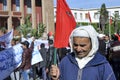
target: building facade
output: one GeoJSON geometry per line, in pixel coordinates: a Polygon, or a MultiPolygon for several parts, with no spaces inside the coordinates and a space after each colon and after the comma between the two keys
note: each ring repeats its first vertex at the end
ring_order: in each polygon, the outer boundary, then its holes
{"type": "MultiPolygon", "coordinates": [[[[97,9],[71,9],[71,10],[76,21],[77,22],[82,23],[80,22],[84,22],[89,23],[90,22],[89,20],[88,11],[89,13],[91,18],[91,22],[94,23],[99,23],[100,12],[99,14],[100,9],[96,8],[97,9]]],[[[109,16],[114,16],[114,14],[116,14],[120,15],[120,7],[112,7],[110,8],[106,8],[109,13],[109,16]]],[[[56,23],[56,7],[54,7],[54,20],[56,23]]]]}
{"type": "Polygon", "coordinates": [[[54,32],[54,16],[53,12],[54,14],[53,0],[0,0],[0,27],[5,27],[9,32],[12,29],[16,29],[16,27],[21,26],[19,25],[24,24],[25,20],[25,17],[28,15],[32,16],[31,17],[32,28],[37,29],[38,22],[39,23],[43,23],[46,27],[46,32],[44,33],[48,33],[50,31],[54,32]]]}

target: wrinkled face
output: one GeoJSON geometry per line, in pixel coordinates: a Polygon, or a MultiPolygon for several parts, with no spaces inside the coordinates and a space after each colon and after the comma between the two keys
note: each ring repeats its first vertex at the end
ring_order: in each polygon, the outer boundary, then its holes
{"type": "Polygon", "coordinates": [[[77,57],[79,58],[83,58],[83,57],[87,56],[90,51],[92,47],[91,41],[90,38],[82,37],[73,37],[73,46],[74,52],[75,52],[77,57]]]}

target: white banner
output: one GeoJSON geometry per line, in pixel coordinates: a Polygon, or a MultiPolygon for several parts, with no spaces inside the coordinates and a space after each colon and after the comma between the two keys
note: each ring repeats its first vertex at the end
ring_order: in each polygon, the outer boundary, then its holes
{"type": "MultiPolygon", "coordinates": [[[[45,44],[45,48],[49,49],[47,48],[49,48],[48,40],[44,40],[38,39],[36,40],[35,41],[35,45],[40,47],[40,44],[43,43],[45,44]]],[[[39,47],[39,49],[40,49],[40,48],[39,47]]]]}
{"type": "MultiPolygon", "coordinates": [[[[16,68],[21,64],[22,60],[21,61],[22,57],[22,53],[23,51],[21,45],[22,44],[18,44],[12,47],[7,49],[0,52],[0,79],[2,80],[11,74],[15,68],[16,68]]],[[[36,45],[34,48],[34,50],[32,54],[32,65],[33,65],[43,60],[41,56],[37,47],[36,45]]]]}

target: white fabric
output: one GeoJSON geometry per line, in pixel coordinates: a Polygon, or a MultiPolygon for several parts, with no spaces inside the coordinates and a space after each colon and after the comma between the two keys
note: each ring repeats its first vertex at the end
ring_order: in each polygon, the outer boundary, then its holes
{"type": "Polygon", "coordinates": [[[84,37],[90,37],[87,31],[83,30],[78,30],[80,29],[77,30],[74,32],[73,33],[74,38],[75,36],[84,37]]]}
{"type": "Polygon", "coordinates": [[[80,59],[76,57],[76,61],[78,62],[78,65],[80,69],[84,68],[84,67],[94,56],[90,57],[87,57],[80,59]]]}
{"type": "Polygon", "coordinates": [[[105,37],[105,34],[98,34],[98,37],[101,38],[105,37]]]}
{"type": "MultiPolygon", "coordinates": [[[[84,32],[86,31],[88,34],[87,36],[89,35],[90,38],[91,39],[92,47],[91,51],[89,52],[89,54],[85,57],[84,58],[80,59],[79,58],[76,58],[76,59],[80,68],[84,68],[87,63],[94,57],[94,55],[98,49],[98,46],[99,46],[97,35],[98,36],[98,34],[95,29],[93,28],[93,26],[89,25],[88,26],[81,26],[77,28],[72,31],[71,35],[70,34],[69,43],[70,43],[71,51],[73,51],[73,38],[76,35],[74,33],[76,33],[79,36],[81,37],[81,34],[84,34],[84,33],[82,33],[84,29],[84,32]],[[77,32],[79,32],[78,34],[77,32]],[[80,30],[78,31],[78,30],[80,30]],[[81,32],[80,32],[81,31],[81,32]],[[74,34],[74,35],[73,35],[74,34]]],[[[83,36],[82,37],[86,37],[86,34],[83,36]]]]}

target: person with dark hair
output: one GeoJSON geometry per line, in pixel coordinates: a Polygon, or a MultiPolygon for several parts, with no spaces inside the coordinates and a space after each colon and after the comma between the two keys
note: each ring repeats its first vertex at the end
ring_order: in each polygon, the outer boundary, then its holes
{"type": "Polygon", "coordinates": [[[40,47],[40,51],[39,49],[41,55],[43,59],[42,63],[41,61],[40,64],[40,70],[41,68],[40,72],[41,70],[43,80],[46,80],[47,78],[46,71],[47,59],[47,48],[45,48],[45,44],[43,43],[41,43],[40,47]]]}
{"type": "Polygon", "coordinates": [[[99,47],[98,52],[99,52],[107,58],[108,61],[109,59],[110,49],[112,41],[111,42],[110,37],[107,33],[106,35],[102,34],[104,35],[100,34],[98,36],[99,43],[99,47]]]}
{"type": "Polygon", "coordinates": [[[29,80],[29,75],[31,68],[32,52],[34,48],[34,39],[35,41],[34,37],[30,47],[29,46],[29,42],[27,41],[21,42],[23,50],[22,57],[22,61],[21,65],[15,70],[20,70],[21,72],[21,74],[23,78],[23,80],[29,80]]]}
{"type": "Polygon", "coordinates": [[[59,59],[60,62],[62,59],[63,58],[67,55],[68,51],[66,47],[62,48],[58,48],[57,51],[59,59]]]}
{"type": "Polygon", "coordinates": [[[106,33],[105,40],[106,48],[105,49],[107,61],[108,59],[109,61],[110,49],[112,42],[109,35],[107,34],[106,33]]]}
{"type": "Polygon", "coordinates": [[[99,44],[98,39],[98,35],[96,31],[93,27],[94,26],[89,25],[87,26],[81,26],[77,28],[74,29],[71,34],[69,38],[69,41],[71,49],[72,52],[68,53],[68,55],[63,58],[60,63],[58,67],[56,65],[52,65],[50,71],[50,73],[52,80],[116,80],[114,73],[109,63],[106,59],[105,56],[101,55],[98,51],[99,44]]]}
{"type": "Polygon", "coordinates": [[[119,70],[120,66],[120,41],[119,41],[117,36],[115,35],[112,36],[113,41],[111,45],[110,52],[110,56],[111,64],[113,68],[113,70],[117,79],[118,80],[120,79],[120,68],[119,70]]]}

